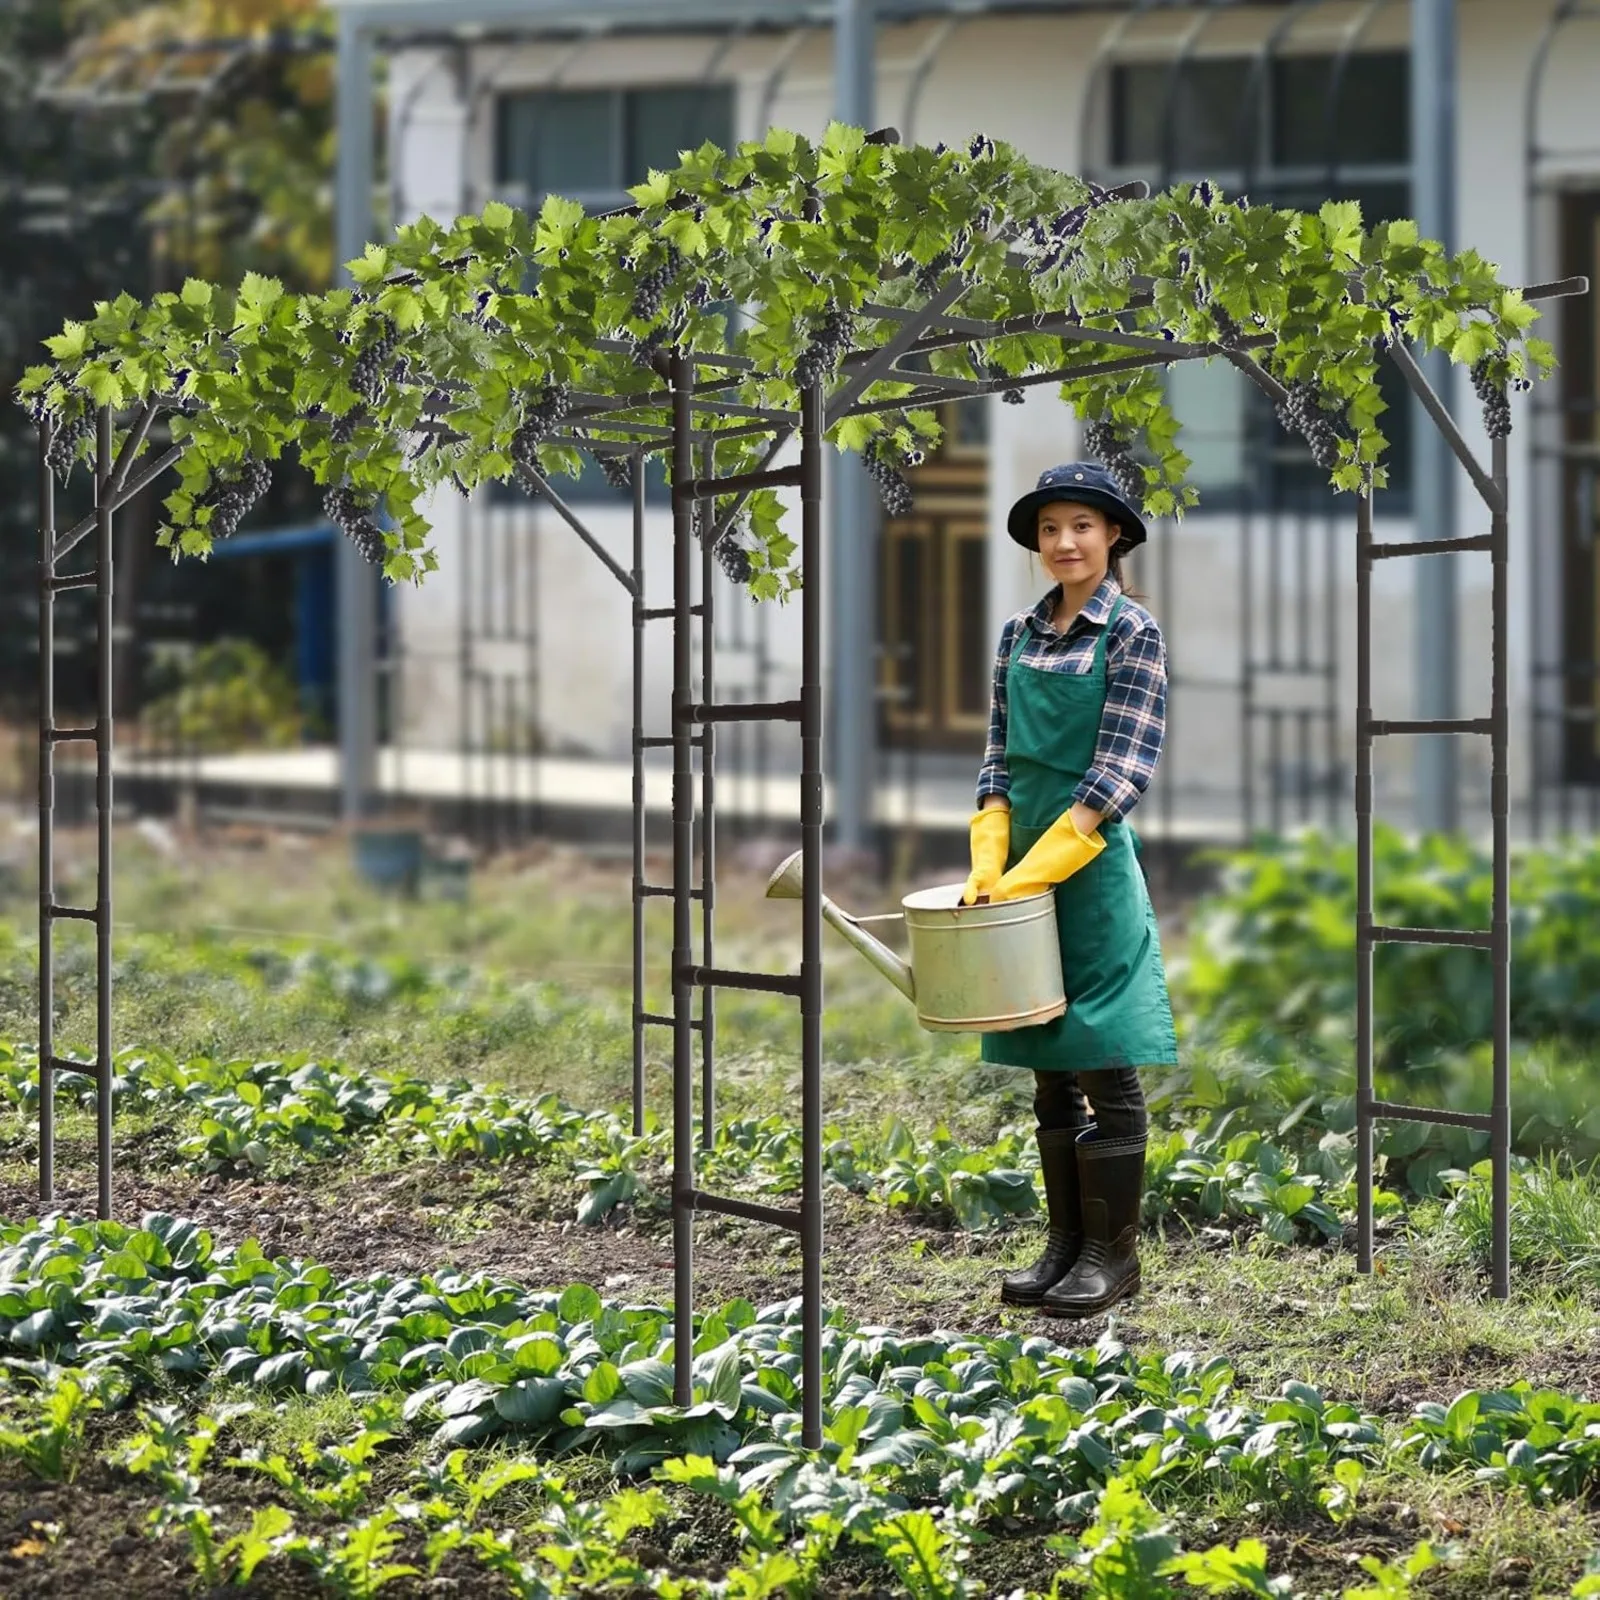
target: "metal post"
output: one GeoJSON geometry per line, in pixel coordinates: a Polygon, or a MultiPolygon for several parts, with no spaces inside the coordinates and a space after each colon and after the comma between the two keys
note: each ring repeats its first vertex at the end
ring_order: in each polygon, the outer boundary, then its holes
{"type": "Polygon", "coordinates": [[[54,478],[47,460],[55,428],[47,414],[39,429],[40,568],[38,625],[39,645],[38,823],[39,868],[39,982],[40,1200],[47,1202],[54,1200],[53,953],[53,921],[50,911],[54,895],[53,817],[54,797],[54,621],[55,534],[54,478]]]}
{"type": "Polygon", "coordinates": [[[1498,437],[1492,441],[1492,475],[1500,496],[1500,508],[1491,517],[1492,606],[1491,697],[1493,870],[1492,943],[1494,965],[1493,1076],[1491,1116],[1492,1196],[1492,1294],[1500,1300],[1509,1296],[1509,1160],[1511,1136],[1509,1098],[1510,1031],[1509,845],[1508,836],[1509,784],[1508,758],[1509,724],[1507,673],[1509,618],[1509,585],[1507,440],[1498,437]]]}
{"type": "Polygon", "coordinates": [[[99,408],[95,462],[97,649],[96,792],[98,867],[95,917],[97,961],[97,1111],[98,1217],[103,1221],[111,1218],[112,1138],[112,953],[113,789],[112,766],[114,670],[113,539],[113,420],[110,406],[99,408]]]}
{"type": "Polygon", "coordinates": [[[673,490],[673,653],[672,724],[673,938],[671,963],[673,1016],[673,1211],[675,1276],[674,1403],[687,1407],[692,1398],[693,1330],[692,1290],[694,1156],[692,1085],[692,904],[694,789],[691,761],[692,657],[692,552],[694,503],[676,492],[694,477],[691,395],[694,373],[692,362],[676,350],[670,358],[669,374],[673,412],[672,472],[673,490]]]}
{"type": "Polygon", "coordinates": [[[821,645],[822,541],[822,465],[824,398],[820,384],[802,390],[802,542],[801,822],[803,883],[801,989],[802,1034],[803,1174],[801,1210],[803,1329],[802,1447],[819,1449],[822,1443],[821,1397],[822,1137],[822,1025],[821,894],[823,806],[821,645]]]}
{"type": "MultiPolygon", "coordinates": [[[[338,692],[342,814],[347,825],[365,813],[376,788],[376,624],[377,580],[372,568],[350,539],[337,539],[338,692]]],[[[374,163],[372,141],[373,101],[373,52],[371,35],[350,10],[341,11],[338,16],[336,213],[335,230],[339,264],[361,254],[371,236],[374,163]]],[[[340,281],[350,281],[340,267],[340,281]]]]}
{"type": "Polygon", "coordinates": [[[1253,517],[1248,500],[1241,514],[1240,605],[1240,748],[1242,783],[1242,842],[1247,845],[1253,842],[1255,830],[1255,760],[1254,647],[1253,624],[1254,606],[1252,552],[1253,517]]]}
{"type": "Polygon", "coordinates": [[[1355,796],[1357,861],[1356,958],[1356,1166],[1358,1197],[1358,1271],[1371,1273],[1373,1263],[1373,854],[1372,699],[1371,642],[1372,506],[1370,488],[1361,493],[1357,503],[1357,558],[1356,763],[1355,796]]]}
{"type": "MultiPolygon", "coordinates": [[[[703,964],[708,969],[714,968],[715,852],[715,724],[708,722],[701,729],[701,897],[703,964]]],[[[715,701],[714,686],[715,646],[714,578],[717,569],[710,534],[715,518],[715,498],[709,495],[700,501],[701,531],[701,595],[702,701],[709,705],[715,701]]],[[[702,1083],[701,1088],[701,1140],[703,1149],[712,1150],[715,1136],[715,989],[708,985],[701,992],[702,1083]]],[[[709,440],[704,443],[702,476],[708,480],[715,477],[715,444],[709,440]]]]}
{"type": "MultiPolygon", "coordinates": [[[[1453,249],[1454,227],[1456,48],[1455,0],[1412,0],[1411,97],[1413,212],[1422,233],[1453,249]]],[[[1415,575],[1417,719],[1453,719],[1456,713],[1457,628],[1455,555],[1445,554],[1418,563],[1415,575]]],[[[1412,402],[1416,418],[1414,466],[1415,537],[1439,539],[1455,537],[1455,475],[1449,447],[1416,401],[1412,402]]],[[[1455,831],[1459,825],[1457,744],[1451,735],[1430,735],[1417,739],[1414,761],[1417,827],[1424,831],[1455,831]]],[[[1448,361],[1437,353],[1422,363],[1434,390],[1449,408],[1452,373],[1448,361]]]]}
{"type": "MultiPolygon", "coordinates": [[[[832,461],[830,619],[831,736],[829,764],[833,777],[835,839],[845,853],[865,850],[873,810],[875,730],[875,665],[877,569],[877,507],[864,465],[854,451],[832,461]]],[[[835,115],[845,123],[870,128],[873,110],[875,25],[872,0],[835,0],[835,115]]]]}
{"type": "Polygon", "coordinates": [[[632,1014],[632,1131],[636,1138],[644,1133],[644,922],[645,810],[643,748],[644,698],[644,493],[645,459],[642,452],[635,452],[630,459],[632,470],[632,707],[632,827],[633,849],[632,900],[633,917],[632,934],[633,996],[632,1014]]]}
{"type": "Polygon", "coordinates": [[[1324,608],[1326,663],[1324,716],[1328,827],[1331,835],[1338,830],[1340,750],[1339,737],[1339,639],[1340,623],[1337,521],[1331,518],[1324,526],[1325,575],[1324,582],[1326,600],[1324,608]]]}

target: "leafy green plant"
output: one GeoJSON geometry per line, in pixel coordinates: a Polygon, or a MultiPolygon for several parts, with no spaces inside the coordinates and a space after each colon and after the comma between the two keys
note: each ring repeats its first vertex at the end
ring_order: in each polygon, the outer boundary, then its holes
{"type": "Polygon", "coordinates": [[[0,1394],[0,1454],[16,1460],[35,1477],[51,1481],[70,1481],[75,1474],[89,1412],[118,1404],[127,1391],[126,1381],[119,1373],[51,1369],[39,1389],[13,1389],[9,1383],[0,1394]]]}
{"type": "MultiPolygon", "coordinates": [[[[1174,1002],[1195,1047],[1232,1049],[1267,1062],[1307,1057],[1349,1066],[1355,1010],[1355,843],[1309,831],[1288,840],[1259,839],[1249,850],[1225,853],[1222,887],[1195,907],[1185,959],[1173,963],[1174,1002]]],[[[1593,1044],[1600,1034],[1600,942],[1592,933],[1600,916],[1600,842],[1585,840],[1515,851],[1511,911],[1511,1016],[1516,1038],[1593,1044]]],[[[1492,996],[1486,952],[1458,946],[1397,945],[1380,948],[1374,956],[1375,1064],[1379,1071],[1414,1074],[1490,1037],[1492,996]]],[[[1491,921],[1492,862],[1487,854],[1456,835],[1431,835],[1411,844],[1395,829],[1378,824],[1373,837],[1375,914],[1379,924],[1485,930],[1491,921]]]]}
{"type": "Polygon", "coordinates": [[[152,697],[141,714],[142,730],[148,737],[200,751],[223,751],[252,747],[282,747],[300,743],[303,722],[297,692],[289,677],[253,640],[226,637],[199,647],[171,676],[172,683],[154,683],[152,697]]]}
{"type": "Polygon", "coordinates": [[[334,1538],[307,1542],[304,1553],[321,1576],[339,1592],[353,1600],[370,1600],[389,1584],[401,1578],[420,1575],[417,1567],[391,1560],[401,1541],[396,1511],[386,1508],[354,1522],[334,1538]]]}
{"type": "Polygon", "coordinates": [[[884,1127],[880,1148],[883,1155],[872,1193],[890,1206],[903,1206],[922,1215],[951,1217],[967,1229],[981,1229],[1004,1217],[1033,1213],[1040,1205],[1030,1176],[1017,1165],[1023,1158],[1024,1142],[1020,1135],[1008,1135],[986,1149],[974,1150],[957,1144],[943,1125],[936,1129],[925,1152],[918,1151],[916,1140],[900,1119],[891,1117],[884,1127]]]}
{"type": "Polygon", "coordinates": [[[1477,1480],[1520,1487],[1536,1502],[1573,1498],[1592,1491],[1600,1481],[1600,1403],[1586,1403],[1554,1391],[1535,1389],[1524,1379],[1505,1390],[1464,1390],[1448,1407],[1428,1401],[1416,1406],[1405,1433],[1396,1446],[1397,1453],[1414,1453],[1422,1465],[1443,1470],[1470,1465],[1477,1480]]]}
{"type": "Polygon", "coordinates": [[[363,1502],[373,1477],[367,1465],[381,1446],[396,1437],[389,1429],[368,1425],[349,1443],[324,1447],[305,1441],[300,1448],[301,1462],[311,1475],[305,1477],[281,1455],[266,1457],[253,1447],[228,1460],[227,1465],[262,1475],[286,1493],[301,1510],[325,1513],[341,1520],[351,1518],[363,1502]]]}

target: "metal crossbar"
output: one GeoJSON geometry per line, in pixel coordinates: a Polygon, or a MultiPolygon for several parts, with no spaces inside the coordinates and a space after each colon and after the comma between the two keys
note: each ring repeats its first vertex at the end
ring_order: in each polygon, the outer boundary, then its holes
{"type": "Polygon", "coordinates": [[[1493,724],[1490,718],[1424,719],[1374,720],[1369,723],[1369,731],[1376,736],[1403,734],[1448,733],[1493,734],[1493,724]]]}
{"type": "Polygon", "coordinates": [[[804,702],[797,700],[781,702],[735,702],[718,705],[696,704],[687,709],[687,719],[698,724],[770,720],[801,721],[804,714],[804,702]]]}
{"type": "Polygon", "coordinates": [[[693,1210],[719,1212],[763,1222],[795,1231],[804,1231],[804,1213],[798,1208],[781,1208],[714,1194],[696,1189],[689,1191],[687,1198],[693,1210]]]}

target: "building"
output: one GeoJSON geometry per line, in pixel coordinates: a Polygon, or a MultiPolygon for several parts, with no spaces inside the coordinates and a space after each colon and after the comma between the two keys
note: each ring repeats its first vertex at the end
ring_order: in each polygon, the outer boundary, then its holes
{"type": "MultiPolygon", "coordinates": [[[[875,34],[872,117],[914,142],[960,141],[979,129],[1057,167],[1104,179],[1210,177],[1256,200],[1313,208],[1328,196],[1359,198],[1369,219],[1413,214],[1411,6],[1404,0],[1300,0],[1296,3],[956,5],[881,0],[875,34]]],[[[562,0],[338,0],[347,33],[366,25],[388,59],[388,177],[393,220],[453,216],[498,197],[532,209],[552,190],[599,208],[625,203],[624,188],[689,144],[759,138],[772,123],[819,135],[836,106],[830,13],[769,0],[593,0],[582,8],[562,0]]],[[[1241,375],[1219,363],[1175,367],[1170,379],[1203,503],[1177,527],[1159,527],[1132,570],[1167,631],[1173,679],[1169,746],[1140,825],[1226,839],[1245,827],[1344,819],[1350,807],[1354,689],[1353,504],[1334,497],[1241,375]]],[[[626,762],[630,743],[627,597],[549,508],[507,493],[434,502],[438,573],[394,597],[394,726],[410,748],[508,749],[626,762]]],[[[1037,596],[1041,581],[1003,531],[1005,510],[1043,468],[1079,451],[1071,413],[1044,388],[1021,406],[969,401],[952,417],[946,449],[917,472],[915,514],[881,527],[877,736],[882,774],[915,773],[917,791],[959,811],[983,743],[993,642],[1005,617],[1037,596]]],[[[1513,793],[1522,832],[1532,797],[1547,806],[1600,780],[1600,724],[1595,719],[1600,358],[1591,299],[1548,308],[1562,371],[1518,402],[1511,446],[1513,793]]],[[[1600,245],[1600,9],[1571,0],[1458,0],[1456,234],[1521,284],[1595,271],[1600,245]]],[[[763,698],[798,675],[798,616],[719,592],[719,692],[763,698]]],[[[1377,570],[1378,714],[1405,715],[1416,684],[1415,562],[1390,562],[1377,570]]],[[[1459,566],[1459,715],[1488,705],[1489,565],[1468,555],[1459,566]]],[[[1378,497],[1379,539],[1407,539],[1416,528],[1414,409],[1394,386],[1392,488],[1378,497]]],[[[562,491],[612,551],[628,549],[627,506],[598,474],[562,491]]],[[[1377,771],[1379,812],[1407,825],[1413,792],[1412,740],[1383,741],[1377,771]]],[[[1487,751],[1461,740],[1462,825],[1487,827],[1487,751]]],[[[668,511],[657,481],[648,518],[647,569],[665,599],[668,511]]],[[[1470,386],[1458,373],[1451,401],[1470,443],[1487,452],[1470,386]]],[[[652,637],[647,683],[666,681],[666,630],[652,637]]],[[[777,732],[764,756],[774,774],[793,769],[777,732]]],[[[756,755],[725,744],[723,761],[746,769],[756,755]]],[[[1455,501],[1464,534],[1477,504],[1465,491],[1455,501]]],[[[667,725],[664,691],[648,707],[656,728],[667,725]]]]}

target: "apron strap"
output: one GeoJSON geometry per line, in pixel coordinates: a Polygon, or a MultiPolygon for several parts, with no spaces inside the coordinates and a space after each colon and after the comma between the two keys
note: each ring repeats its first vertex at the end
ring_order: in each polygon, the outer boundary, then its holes
{"type": "Polygon", "coordinates": [[[1120,591],[1096,640],[1091,672],[1103,672],[1108,638],[1123,606],[1125,595],[1120,591]]]}
{"type": "MultiPolygon", "coordinates": [[[[1102,668],[1105,660],[1107,638],[1123,606],[1126,595],[1119,591],[1105,622],[1097,638],[1090,670],[1091,674],[1102,668]]],[[[1015,664],[1026,643],[1028,630],[1032,621],[1032,612],[1025,614],[1017,631],[1008,660],[1008,668],[1015,664]]]]}

